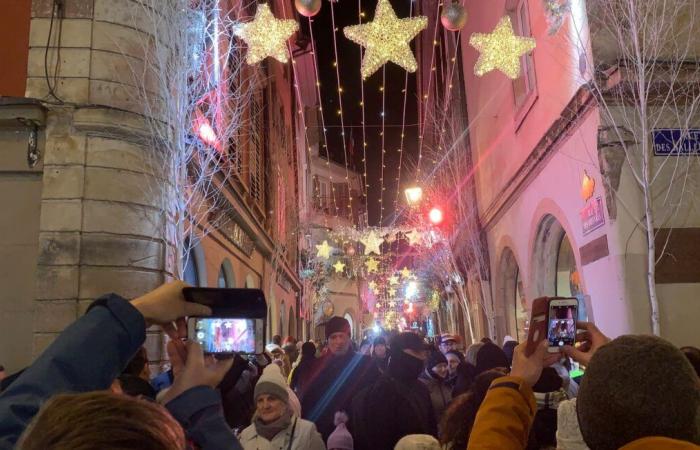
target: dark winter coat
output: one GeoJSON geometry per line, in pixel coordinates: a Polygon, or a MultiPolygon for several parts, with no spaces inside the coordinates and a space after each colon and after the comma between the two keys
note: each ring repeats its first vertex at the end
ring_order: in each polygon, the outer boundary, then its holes
{"type": "Polygon", "coordinates": [[[347,354],[338,356],[328,354],[314,361],[312,368],[299,376],[298,382],[298,393],[302,408],[302,417],[315,423],[325,442],[335,428],[334,421],[335,412],[342,410],[350,414],[350,408],[352,399],[362,388],[372,384],[379,376],[378,369],[369,357],[349,351],[347,354]]]}
{"type": "MultiPolygon", "coordinates": [[[[84,315],[62,332],[59,336],[0,396],[0,450],[11,450],[42,404],[55,394],[70,392],[86,392],[107,389],[144,342],[146,325],[144,318],[127,300],[113,294],[97,299],[84,315]]],[[[241,449],[240,445],[226,424],[221,411],[221,398],[218,392],[208,386],[199,386],[186,391],[165,405],[174,418],[182,425],[190,439],[201,448],[212,449],[241,449]]]]}
{"type": "Polygon", "coordinates": [[[428,373],[427,369],[421,373],[419,380],[428,388],[435,416],[436,422],[439,423],[444,412],[447,408],[452,398],[452,394],[451,390],[444,381],[437,378],[428,373]]]}
{"type": "Polygon", "coordinates": [[[398,441],[404,436],[411,434],[424,434],[437,435],[437,426],[429,392],[426,386],[418,380],[405,382],[383,374],[375,383],[361,391],[352,402],[352,413],[351,432],[353,436],[355,450],[392,450],[398,441]]]}

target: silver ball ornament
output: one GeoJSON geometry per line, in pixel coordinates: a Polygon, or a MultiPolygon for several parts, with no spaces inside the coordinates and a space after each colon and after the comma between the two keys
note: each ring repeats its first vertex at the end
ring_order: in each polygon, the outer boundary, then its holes
{"type": "Polygon", "coordinates": [[[322,4],[322,0],[295,0],[295,7],[298,12],[302,15],[306,17],[311,17],[316,15],[320,11],[322,4]]]}
{"type": "Polygon", "coordinates": [[[444,7],[441,16],[441,22],[446,29],[452,31],[457,31],[463,28],[467,20],[467,14],[463,6],[458,3],[450,3],[444,7]]]}

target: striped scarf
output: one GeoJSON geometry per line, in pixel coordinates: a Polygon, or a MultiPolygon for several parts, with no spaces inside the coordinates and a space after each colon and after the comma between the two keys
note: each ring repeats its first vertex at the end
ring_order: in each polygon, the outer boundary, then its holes
{"type": "Polygon", "coordinates": [[[557,410],[560,402],[568,400],[568,396],[565,390],[563,388],[556,391],[545,393],[540,393],[536,392],[534,393],[537,405],[537,410],[550,409],[557,410]]]}

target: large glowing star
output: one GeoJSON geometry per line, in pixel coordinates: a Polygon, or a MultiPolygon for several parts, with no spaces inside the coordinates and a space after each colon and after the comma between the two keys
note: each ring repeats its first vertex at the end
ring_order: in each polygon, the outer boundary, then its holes
{"type": "Polygon", "coordinates": [[[391,288],[387,290],[389,297],[394,298],[396,296],[397,290],[395,288],[391,288]]]}
{"type": "Polygon", "coordinates": [[[344,33],[347,38],[366,48],[361,70],[362,77],[366,79],[387,62],[391,61],[399,65],[409,72],[416,72],[417,64],[410,47],[410,41],[422,30],[427,27],[427,17],[422,16],[413,18],[398,19],[389,1],[390,0],[379,0],[373,21],[366,24],[344,27],[344,33]]]}
{"type": "Polygon", "coordinates": [[[320,258],[329,259],[332,248],[328,243],[325,239],[321,245],[317,245],[315,246],[317,250],[317,254],[316,256],[320,258]]]}
{"type": "Polygon", "coordinates": [[[343,273],[343,272],[345,268],[346,264],[338,260],[333,266],[335,270],[335,273],[343,273]]]}
{"type": "Polygon", "coordinates": [[[298,31],[298,23],[294,20],[284,20],[276,19],[270,10],[267,4],[259,4],[257,10],[254,20],[242,25],[234,30],[234,34],[245,41],[248,47],[246,62],[250,65],[254,64],[268,57],[272,57],[283,63],[288,62],[288,53],[286,42],[294,32],[298,31]]]}
{"type": "Polygon", "coordinates": [[[399,284],[399,277],[395,275],[393,275],[388,278],[389,285],[395,285],[399,284]]]}
{"type": "Polygon", "coordinates": [[[367,270],[368,273],[378,272],[378,269],[379,261],[373,258],[369,258],[365,263],[367,270]]]}
{"type": "Polygon", "coordinates": [[[406,279],[410,278],[413,276],[411,270],[406,267],[404,267],[401,272],[400,272],[403,278],[406,279]]]}
{"type": "Polygon", "coordinates": [[[413,231],[405,233],[406,238],[408,239],[409,243],[411,246],[415,246],[420,244],[422,239],[422,234],[421,232],[417,230],[413,230],[413,231]]]}
{"type": "Polygon", "coordinates": [[[375,231],[371,231],[368,235],[361,240],[365,247],[364,254],[369,255],[370,253],[374,253],[378,255],[381,254],[380,246],[383,242],[383,240],[375,231]]]}
{"type": "Polygon", "coordinates": [[[533,50],[536,46],[536,39],[515,36],[509,16],[504,16],[491,34],[474,33],[470,39],[470,44],[478,50],[480,55],[476,63],[474,71],[477,76],[482,76],[487,73],[497,69],[512,79],[516,79],[520,76],[521,68],[521,56],[533,50]]]}

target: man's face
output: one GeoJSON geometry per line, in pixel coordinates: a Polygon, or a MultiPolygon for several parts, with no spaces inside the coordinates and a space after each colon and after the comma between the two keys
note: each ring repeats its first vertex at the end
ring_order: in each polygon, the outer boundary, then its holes
{"type": "Polygon", "coordinates": [[[449,374],[452,376],[456,374],[457,368],[460,362],[458,356],[452,353],[446,355],[447,361],[448,359],[448,364],[449,374]]]}
{"type": "Polygon", "coordinates": [[[455,349],[456,345],[455,341],[449,340],[441,343],[440,344],[440,349],[443,354],[455,349]]]}
{"type": "Polygon", "coordinates": [[[328,339],[328,347],[331,353],[335,355],[341,355],[346,354],[350,347],[350,337],[348,333],[342,332],[337,332],[330,335],[328,339]]]}

